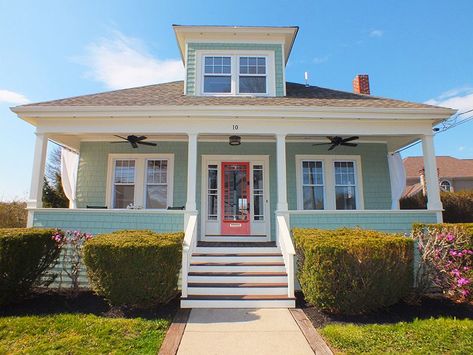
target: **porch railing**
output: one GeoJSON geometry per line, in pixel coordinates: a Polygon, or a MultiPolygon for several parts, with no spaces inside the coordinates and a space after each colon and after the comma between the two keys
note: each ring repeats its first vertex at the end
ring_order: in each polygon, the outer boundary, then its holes
{"type": "Polygon", "coordinates": [[[185,234],[183,242],[182,255],[182,283],[181,287],[182,297],[188,297],[188,274],[192,253],[195,251],[197,243],[197,213],[189,213],[186,217],[186,221],[185,234]]]}
{"type": "Polygon", "coordinates": [[[285,264],[286,272],[288,276],[288,297],[294,298],[295,279],[294,270],[295,254],[295,250],[290,234],[288,223],[288,214],[277,214],[276,218],[277,220],[277,242],[281,250],[285,264]]]}

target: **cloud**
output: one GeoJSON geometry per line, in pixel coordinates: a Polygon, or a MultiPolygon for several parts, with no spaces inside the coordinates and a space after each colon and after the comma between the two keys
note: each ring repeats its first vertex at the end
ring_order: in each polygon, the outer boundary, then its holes
{"type": "Polygon", "coordinates": [[[447,107],[456,109],[460,112],[464,112],[473,109],[473,87],[464,87],[462,88],[455,88],[442,93],[437,97],[429,100],[424,103],[428,104],[447,107]]]}
{"type": "Polygon", "coordinates": [[[2,89],[0,89],[0,103],[4,103],[8,104],[19,105],[26,104],[30,102],[28,98],[22,94],[13,91],[2,89]]]}
{"type": "Polygon", "coordinates": [[[144,43],[139,39],[126,36],[118,31],[113,31],[109,38],[102,38],[90,44],[86,48],[86,55],[78,59],[79,63],[84,64],[89,69],[86,75],[97,81],[102,82],[108,89],[118,89],[159,83],[184,79],[184,68],[180,59],[163,59],[153,56],[148,50],[144,43]]]}
{"type": "Polygon", "coordinates": [[[379,38],[383,36],[384,35],[384,31],[378,29],[374,29],[369,32],[369,36],[371,37],[375,37],[379,38]]]}
{"type": "Polygon", "coordinates": [[[313,63],[316,64],[321,64],[327,62],[329,59],[329,55],[325,55],[327,56],[319,57],[314,57],[313,59],[313,63]]]}

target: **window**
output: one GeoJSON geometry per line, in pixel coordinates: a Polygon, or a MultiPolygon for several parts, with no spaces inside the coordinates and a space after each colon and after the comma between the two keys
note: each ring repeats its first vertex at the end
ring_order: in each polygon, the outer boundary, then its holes
{"type": "Polygon", "coordinates": [[[266,57],[252,57],[246,56],[239,58],[239,93],[266,93],[266,57]]]}
{"type": "Polygon", "coordinates": [[[324,186],[323,169],[323,165],[322,161],[302,161],[302,182],[303,210],[317,210],[324,209],[324,186]]]}
{"type": "Polygon", "coordinates": [[[352,210],[356,209],[356,193],[355,170],[355,163],[352,161],[334,161],[335,181],[336,207],[337,210],[352,210]]]}
{"type": "Polygon", "coordinates": [[[204,56],[204,93],[231,93],[231,83],[232,79],[231,70],[231,57],[227,56],[204,56]]]}
{"type": "Polygon", "coordinates": [[[146,175],[146,205],[145,203],[146,208],[157,209],[163,209],[167,208],[167,166],[168,164],[167,160],[147,160],[146,175]]]}
{"type": "Polygon", "coordinates": [[[447,180],[442,180],[440,183],[440,187],[442,191],[449,192],[453,191],[452,190],[452,187],[450,182],[447,180]]]}
{"type": "Polygon", "coordinates": [[[263,165],[253,165],[253,201],[254,211],[253,220],[258,221],[264,221],[264,190],[263,169],[263,165]]]}
{"type": "Polygon", "coordinates": [[[135,175],[135,160],[116,160],[114,168],[113,189],[113,208],[125,208],[129,205],[134,203],[135,175]]]}
{"type": "Polygon", "coordinates": [[[107,204],[113,208],[122,209],[132,207],[136,208],[157,209],[165,209],[170,206],[173,206],[173,190],[172,186],[173,178],[173,154],[111,154],[109,157],[109,184],[107,190],[107,204]]]}
{"type": "Polygon", "coordinates": [[[208,220],[217,220],[218,216],[218,165],[208,165],[208,181],[207,185],[208,191],[208,207],[207,216],[208,220]]]}

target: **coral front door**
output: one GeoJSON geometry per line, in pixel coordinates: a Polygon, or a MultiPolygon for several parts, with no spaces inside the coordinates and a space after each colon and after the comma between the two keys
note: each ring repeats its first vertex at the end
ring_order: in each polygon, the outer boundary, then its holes
{"type": "Polygon", "coordinates": [[[222,213],[221,235],[250,235],[250,207],[249,203],[250,199],[250,166],[249,162],[222,162],[221,187],[222,205],[221,203],[222,213]]]}

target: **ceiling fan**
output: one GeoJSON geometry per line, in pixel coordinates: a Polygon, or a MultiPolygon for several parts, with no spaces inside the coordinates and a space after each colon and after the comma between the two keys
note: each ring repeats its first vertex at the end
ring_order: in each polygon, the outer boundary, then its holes
{"type": "MultiPolygon", "coordinates": [[[[118,135],[115,135],[115,136],[124,140],[128,142],[132,145],[133,148],[138,148],[138,144],[152,146],[156,146],[157,144],[155,143],[149,142],[145,142],[143,141],[148,138],[145,136],[128,135],[126,138],[118,135]]],[[[114,143],[127,143],[125,142],[111,142],[114,143]]]]}
{"type": "Polygon", "coordinates": [[[355,143],[348,143],[350,142],[359,139],[359,137],[358,136],[354,136],[346,138],[343,138],[339,136],[327,136],[326,138],[330,140],[330,142],[324,143],[317,143],[313,144],[313,146],[322,145],[330,145],[329,150],[328,148],[329,151],[334,149],[335,147],[340,146],[344,146],[355,147],[358,145],[355,143]]]}

